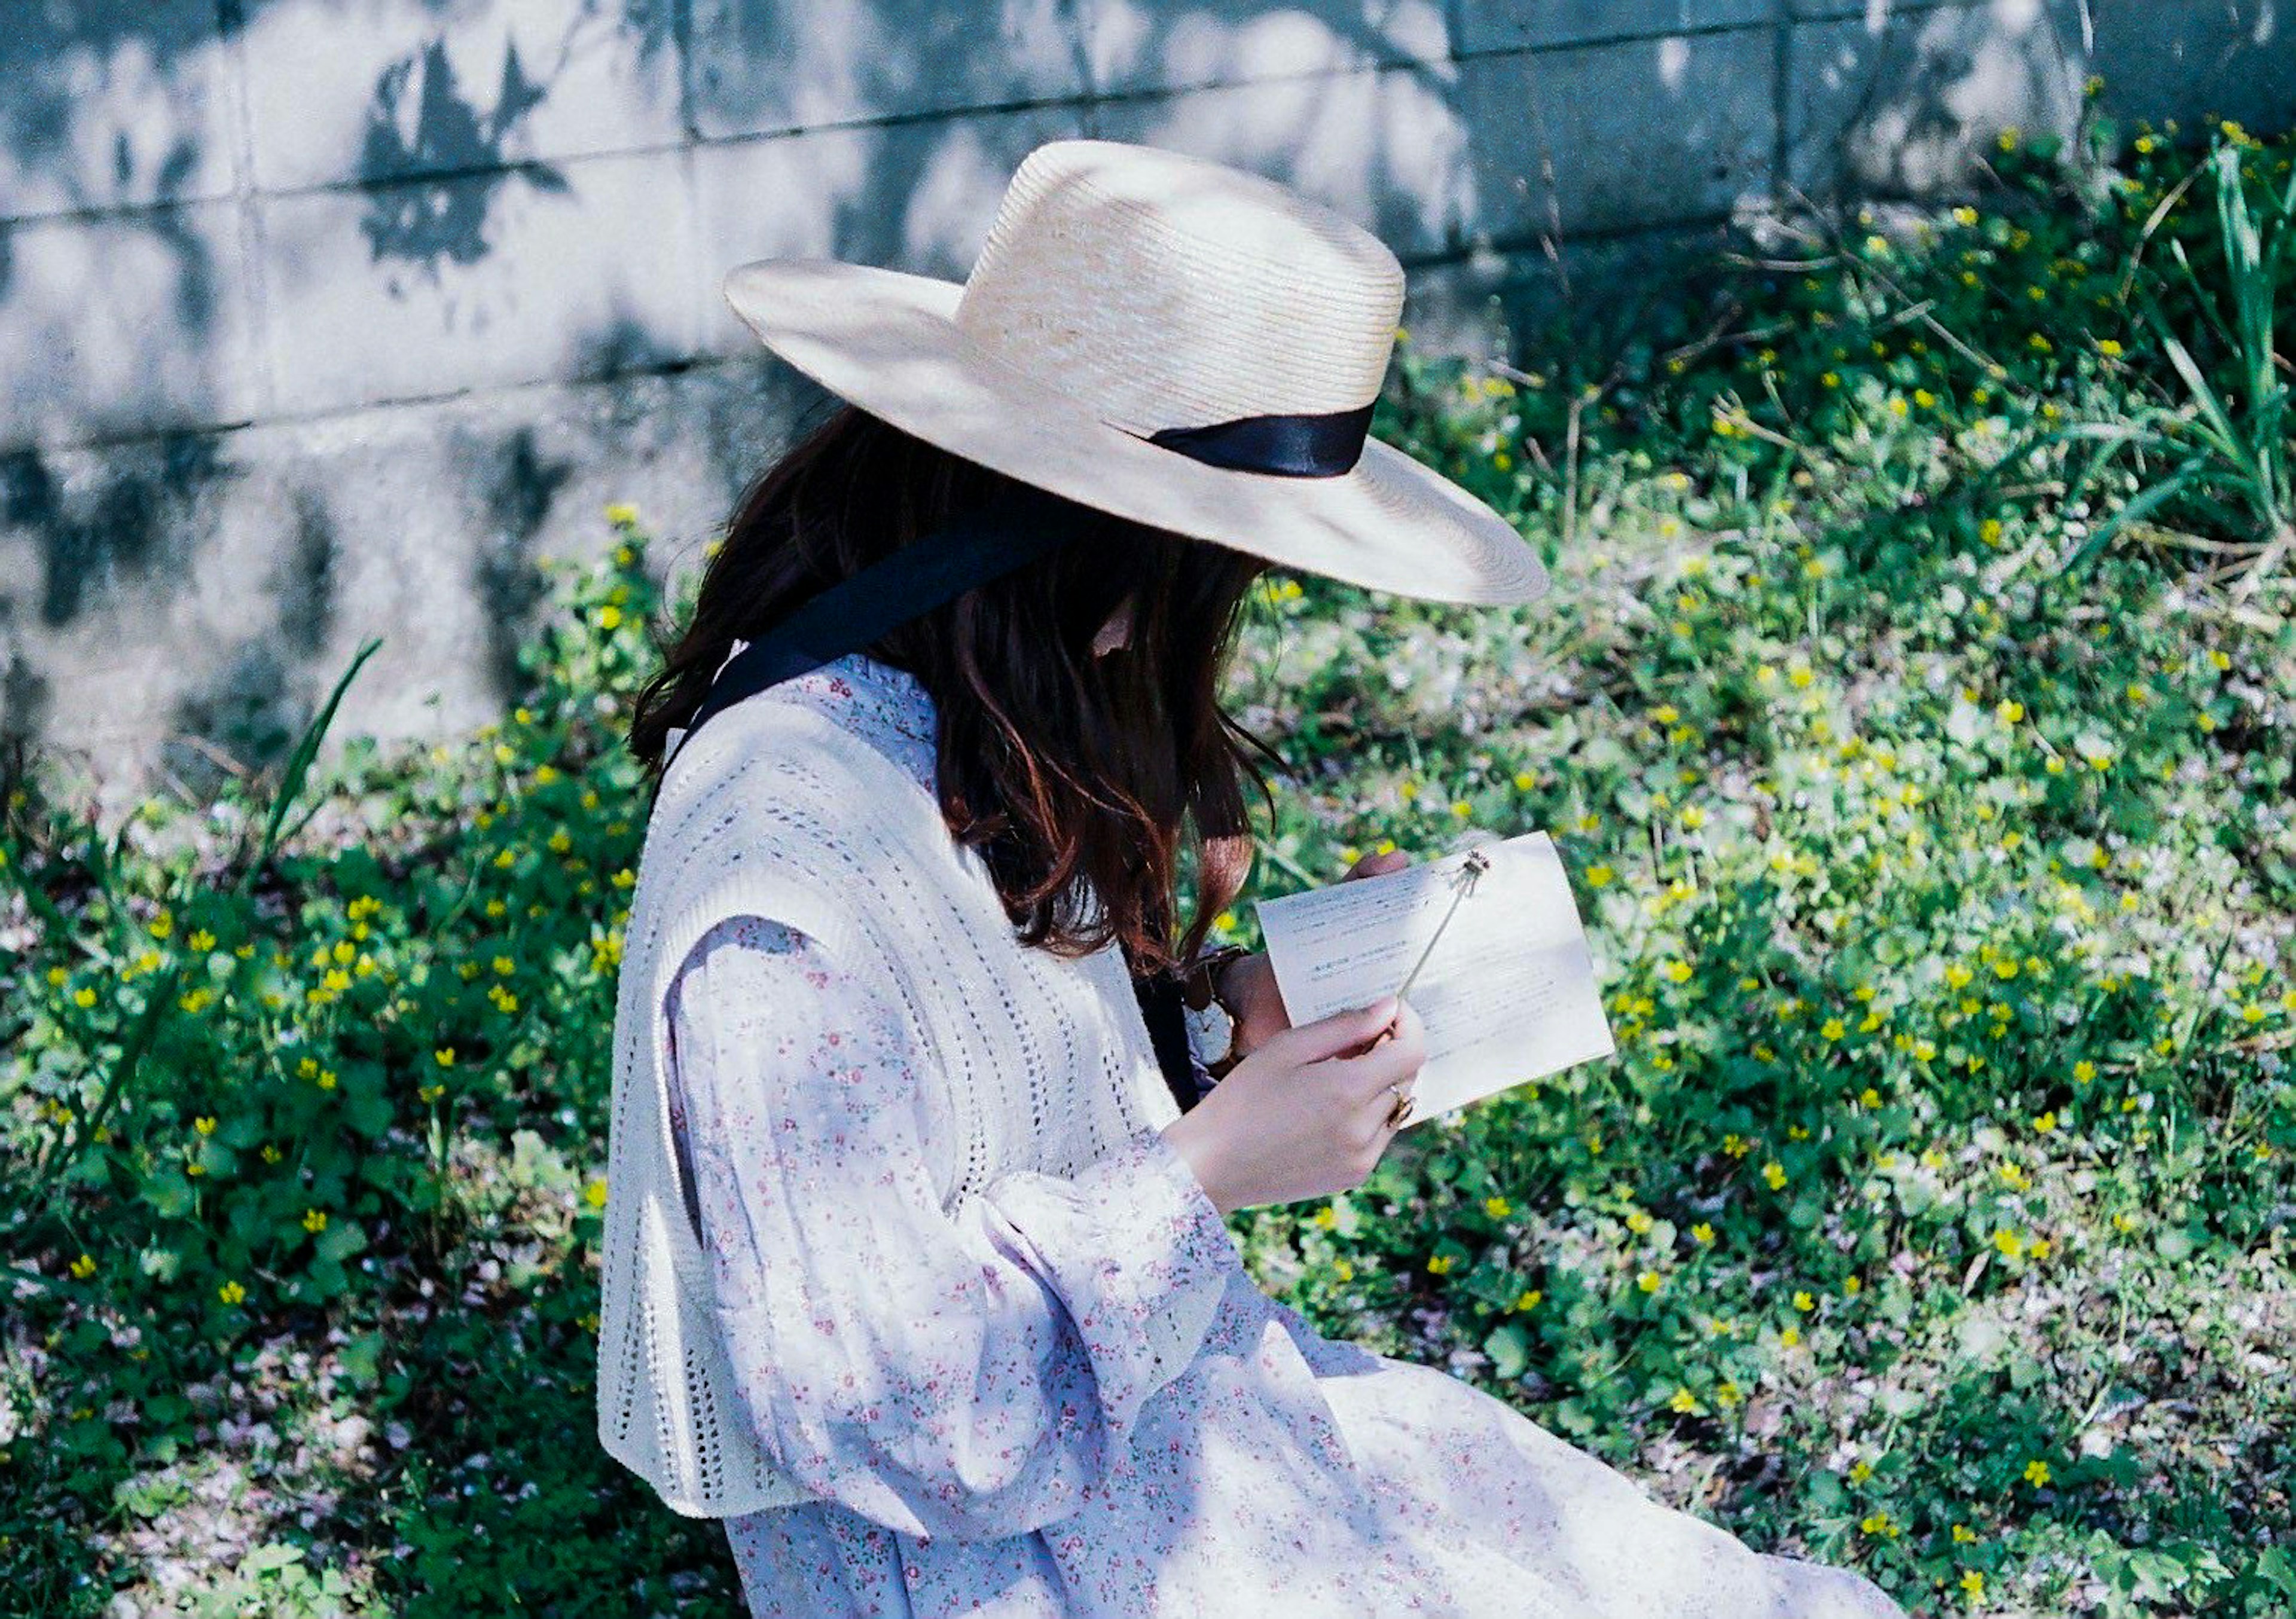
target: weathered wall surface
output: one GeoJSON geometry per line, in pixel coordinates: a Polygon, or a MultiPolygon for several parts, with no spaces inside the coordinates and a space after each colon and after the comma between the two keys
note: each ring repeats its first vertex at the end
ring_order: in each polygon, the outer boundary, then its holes
{"type": "Polygon", "coordinates": [[[0,0],[0,725],[88,770],[115,805],[171,777],[198,786],[225,758],[256,759],[302,721],[366,636],[388,637],[348,699],[340,729],[410,736],[467,724],[497,710],[541,552],[584,553],[603,542],[603,504],[627,499],[691,554],[783,437],[806,385],[761,361],[716,293],[725,269],[758,256],[828,254],[961,279],[1013,166],[1037,142],[1078,133],[1171,146],[1261,170],[1316,193],[1380,233],[1414,270],[1413,322],[1466,341],[1521,251],[1708,228],[1800,192],[1948,192],[1998,127],[2067,128],[2093,73],[2114,112],[2287,126],[2296,110],[2290,0],[1316,0],[1158,4],[1086,0],[0,0]]]}

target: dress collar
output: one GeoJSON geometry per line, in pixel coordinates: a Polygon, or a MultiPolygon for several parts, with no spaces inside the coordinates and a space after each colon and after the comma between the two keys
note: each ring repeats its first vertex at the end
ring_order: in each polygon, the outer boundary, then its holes
{"type": "Polygon", "coordinates": [[[937,709],[931,694],[914,675],[857,651],[839,657],[781,683],[782,691],[831,718],[899,763],[912,778],[930,790],[935,783],[938,746],[937,709]]]}

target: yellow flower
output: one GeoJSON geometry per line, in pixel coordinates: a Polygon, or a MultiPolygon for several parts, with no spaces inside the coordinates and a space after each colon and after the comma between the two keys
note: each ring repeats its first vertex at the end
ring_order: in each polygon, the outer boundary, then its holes
{"type": "Polygon", "coordinates": [[[635,506],[626,503],[615,503],[606,506],[604,514],[607,521],[614,526],[627,526],[636,522],[638,514],[635,506]]]}
{"type": "Polygon", "coordinates": [[[1644,1295],[1655,1294],[1662,1285],[1662,1278],[1655,1271],[1644,1271],[1637,1277],[1637,1287],[1644,1295]]]}
{"type": "Polygon", "coordinates": [[[83,1252],[70,1266],[70,1274],[76,1279],[85,1280],[95,1271],[96,1264],[90,1255],[83,1252]]]}
{"type": "Polygon", "coordinates": [[[1873,1469],[1871,1463],[1860,1458],[1851,1468],[1848,1476],[1849,1481],[1853,1485],[1863,1484],[1872,1476],[1873,1469]]]}
{"type": "Polygon", "coordinates": [[[599,626],[603,628],[610,631],[618,627],[621,620],[621,613],[616,606],[607,605],[600,609],[598,616],[599,626]]]}
{"type": "Polygon", "coordinates": [[[2021,1255],[2023,1247],[2022,1240],[2015,1231],[2005,1228],[1996,1232],[1993,1240],[1995,1247],[2005,1255],[2013,1257],[2021,1255]]]}
{"type": "Polygon", "coordinates": [[[1694,1240],[1702,1246],[1710,1245],[1715,1240],[1715,1229],[1709,1223],[1702,1222],[1693,1226],[1691,1233],[1694,1240]]]}
{"type": "Polygon", "coordinates": [[[439,1067],[443,1068],[452,1067],[455,1061],[455,1052],[453,1047],[444,1047],[434,1050],[434,1059],[439,1067]]]}
{"type": "Polygon", "coordinates": [[[2119,357],[2123,352],[2123,347],[2119,341],[2110,339],[2103,339],[2098,341],[2099,352],[2109,357],[2119,357]]]}
{"type": "Polygon", "coordinates": [[[84,987],[75,993],[73,998],[76,1004],[82,1009],[91,1008],[95,1004],[96,995],[93,988],[84,987]]]}
{"type": "Polygon", "coordinates": [[[2073,1077],[2077,1083],[2085,1084],[2093,1081],[2097,1071],[2093,1062],[2084,1059],[2076,1062],[2073,1068],[2073,1077]]]}
{"type": "Polygon", "coordinates": [[[2056,1115],[2053,1111],[2046,1111],[2032,1120],[2034,1129],[2039,1133],[2049,1133],[2055,1130],[2057,1124],[2056,1115]]]}
{"type": "Polygon", "coordinates": [[[1517,1312],[1527,1311],[1535,1307],[1543,1298],[1543,1291],[1537,1289],[1528,1289],[1521,1293],[1512,1307],[1517,1312]]]}
{"type": "Polygon", "coordinates": [[[235,1305],[242,1302],[246,1295],[244,1287],[235,1280],[223,1284],[217,1289],[218,1296],[224,1304],[235,1305]]]}
{"type": "Polygon", "coordinates": [[[1829,1018],[1822,1026],[1821,1031],[1823,1037],[1829,1041],[1838,1041],[1842,1038],[1846,1031],[1842,1020],[1838,1018],[1829,1018]]]}
{"type": "Polygon", "coordinates": [[[1631,1231],[1638,1235],[1646,1234],[1654,1225],[1653,1218],[1646,1211],[1636,1209],[1628,1215],[1626,1222],[1631,1231]]]}
{"type": "Polygon", "coordinates": [[[1970,1569],[1964,1572],[1959,1577],[1958,1582],[1961,1590],[1972,1599],[1981,1598],[1984,1588],[1984,1578],[1980,1571],[1970,1569]]]}
{"type": "Polygon", "coordinates": [[[1979,1538],[1975,1533],[1964,1524],[1956,1523],[1951,1527],[1951,1538],[1956,1544],[1966,1544],[1974,1543],[1979,1538]]]}
{"type": "Polygon", "coordinates": [[[324,1231],[328,1222],[328,1216],[325,1212],[314,1208],[308,1210],[301,1222],[303,1228],[308,1232],[316,1233],[324,1231]]]}
{"type": "Polygon", "coordinates": [[[1590,887],[1599,888],[1606,886],[1613,879],[1615,873],[1612,868],[1605,863],[1598,863],[1588,868],[1586,872],[1586,879],[1590,887]]]}
{"type": "Polygon", "coordinates": [[[1707,818],[1702,809],[1695,805],[1685,807],[1680,816],[1681,825],[1689,830],[1697,830],[1704,825],[1707,818]]]}
{"type": "Polygon", "coordinates": [[[213,1116],[205,1116],[193,1118],[193,1128],[202,1137],[212,1135],[218,1123],[213,1116]]]}
{"type": "Polygon", "coordinates": [[[1504,1218],[1511,1213],[1511,1204],[1504,1196],[1494,1195],[1484,1199],[1483,1208],[1488,1216],[1495,1219],[1504,1218]]]}
{"type": "Polygon", "coordinates": [[[1699,1410],[1698,1402],[1686,1387],[1678,1387],[1669,1402],[1670,1410],[1679,1414],[1695,1414],[1699,1410]]]}
{"type": "Polygon", "coordinates": [[[2022,1476],[2026,1482],[2037,1488],[2046,1485],[2050,1482],[2051,1473],[2047,1462],[2038,1460],[2032,1460],[2027,1464],[2022,1476]]]}
{"type": "Polygon", "coordinates": [[[1725,1153],[1734,1157],[1744,1157],[1750,1149],[1751,1143],[1742,1136],[1731,1132],[1725,1135],[1723,1145],[1725,1153]]]}
{"type": "Polygon", "coordinates": [[[1449,1255],[1433,1255],[1429,1257],[1426,1263],[1426,1269],[1431,1273],[1439,1275],[1446,1274],[1452,1269],[1453,1260],[1449,1255]]]}
{"type": "Polygon", "coordinates": [[[1761,1173],[1771,1190],[1778,1190],[1783,1188],[1788,1178],[1781,1165],[1775,1161],[1769,1161],[1764,1165],[1761,1173]]]}
{"type": "Polygon", "coordinates": [[[1805,1312],[1812,1312],[1816,1305],[1813,1296],[1806,1290],[1797,1290],[1792,1296],[1792,1304],[1797,1310],[1805,1312]]]}
{"type": "Polygon", "coordinates": [[[1513,780],[1513,786],[1520,791],[1529,791],[1536,784],[1536,777],[1532,772],[1526,770],[1516,773],[1513,780]]]}
{"type": "Polygon", "coordinates": [[[1661,968],[1661,976],[1673,983],[1679,984],[1685,982],[1693,976],[1693,970],[1687,963],[1677,960],[1669,961],[1661,968]]]}
{"type": "Polygon", "coordinates": [[[1785,1347],[1790,1349],[1798,1345],[1801,1340],[1801,1335],[1798,1327],[1790,1325],[1783,1329],[1779,1336],[1781,1344],[1785,1347]]]}

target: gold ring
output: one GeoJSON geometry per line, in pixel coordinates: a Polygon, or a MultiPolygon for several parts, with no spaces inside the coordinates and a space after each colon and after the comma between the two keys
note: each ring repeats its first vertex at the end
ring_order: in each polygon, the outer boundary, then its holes
{"type": "Polygon", "coordinates": [[[1397,1095],[1397,1100],[1386,1116],[1385,1126],[1391,1129],[1398,1128],[1409,1119],[1415,1102],[1415,1096],[1398,1086],[1390,1086],[1397,1095]]]}

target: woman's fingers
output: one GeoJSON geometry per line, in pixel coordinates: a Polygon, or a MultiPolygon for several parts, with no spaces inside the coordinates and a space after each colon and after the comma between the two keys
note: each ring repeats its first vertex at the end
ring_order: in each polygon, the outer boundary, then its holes
{"type": "Polygon", "coordinates": [[[1353,1095],[1368,1100],[1376,1093],[1414,1076],[1426,1059],[1425,1029],[1415,1010],[1406,1001],[1398,1003],[1391,1038],[1378,1041],[1358,1055],[1335,1056],[1324,1066],[1332,1070],[1334,1082],[1353,1095]]]}
{"type": "Polygon", "coordinates": [[[1373,1039],[1393,1020],[1400,1002],[1391,994],[1362,1008],[1348,1009],[1271,1035],[1261,1049],[1279,1049],[1280,1057],[1296,1065],[1331,1059],[1373,1039]]]}
{"type": "Polygon", "coordinates": [[[1354,863],[1340,880],[1347,880],[1383,874],[1400,870],[1411,863],[1411,856],[1400,849],[1363,856],[1354,863]]]}

